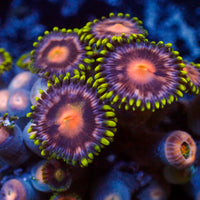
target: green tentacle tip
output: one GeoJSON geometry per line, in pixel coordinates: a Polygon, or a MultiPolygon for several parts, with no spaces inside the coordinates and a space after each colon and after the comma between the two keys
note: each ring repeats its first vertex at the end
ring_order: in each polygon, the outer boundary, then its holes
{"type": "Polygon", "coordinates": [[[119,100],[119,95],[117,95],[113,98],[112,102],[115,103],[119,100]]]}
{"type": "MultiPolygon", "coordinates": [[[[191,82],[188,83],[190,87],[193,87],[193,83],[191,82]]],[[[188,81],[190,81],[190,78],[188,76],[188,81]]]]}
{"type": "Polygon", "coordinates": [[[40,35],[37,39],[39,40],[37,41],[40,41],[44,38],[41,36],[40,35]]]}
{"type": "Polygon", "coordinates": [[[84,157],[81,161],[82,166],[87,167],[88,165],[88,160],[85,158],[84,157]]]}
{"type": "Polygon", "coordinates": [[[196,88],[196,94],[199,94],[199,88],[196,88]]]}
{"type": "Polygon", "coordinates": [[[94,36],[92,34],[88,34],[85,38],[85,40],[89,40],[94,36]]]}
{"type": "Polygon", "coordinates": [[[97,65],[94,70],[96,72],[101,70],[101,65],[97,65]]]}
{"type": "MultiPolygon", "coordinates": [[[[31,133],[32,131],[32,127],[30,126],[27,131],[27,133],[31,133]]],[[[32,139],[34,139],[33,137],[32,139]]],[[[33,135],[33,134],[32,133],[32,135],[33,135]]],[[[30,137],[30,139],[31,139],[31,138],[30,137]]]]}
{"type": "Polygon", "coordinates": [[[111,91],[107,93],[106,97],[107,99],[111,98],[114,92],[112,91],[111,91]]]}
{"type": "Polygon", "coordinates": [[[98,41],[97,39],[96,46],[99,47],[100,46],[102,42],[100,38],[98,41]]]}
{"type": "Polygon", "coordinates": [[[156,110],[157,109],[161,108],[160,107],[160,104],[157,100],[155,103],[156,110]]]}
{"type": "Polygon", "coordinates": [[[98,79],[93,83],[92,87],[94,88],[98,87],[99,84],[98,79]]]}
{"type": "Polygon", "coordinates": [[[101,72],[97,73],[94,77],[96,79],[100,78],[102,75],[102,73],[101,72]]]}
{"type": "Polygon", "coordinates": [[[151,108],[151,104],[148,100],[148,102],[146,102],[146,107],[149,111],[151,108]]]}
{"type": "Polygon", "coordinates": [[[136,107],[140,107],[142,102],[141,101],[139,98],[136,102],[136,107]]]}
{"type": "Polygon", "coordinates": [[[187,73],[187,71],[183,70],[180,71],[182,75],[186,75],[187,73]]]}
{"type": "Polygon", "coordinates": [[[163,41],[159,41],[158,44],[159,45],[163,45],[165,43],[163,41]]]}
{"type": "Polygon", "coordinates": [[[94,159],[94,157],[93,153],[89,153],[88,156],[90,159],[94,159]]]}
{"type": "MultiPolygon", "coordinates": [[[[114,50],[114,46],[110,43],[107,43],[106,45],[110,50],[114,50]]],[[[121,40],[120,41],[121,43],[121,40]]]]}
{"type": "Polygon", "coordinates": [[[150,45],[156,45],[156,42],[154,41],[149,42],[152,44],[150,45]]]}
{"type": "Polygon", "coordinates": [[[94,61],[94,59],[84,58],[83,61],[88,64],[95,62],[94,61]]]}
{"type": "Polygon", "coordinates": [[[172,103],[169,98],[168,100],[167,98],[167,103],[170,104],[172,103]]]}
{"type": "Polygon", "coordinates": [[[129,105],[126,104],[125,106],[125,110],[129,110],[129,105]]]}
{"type": "Polygon", "coordinates": [[[39,97],[35,97],[35,100],[38,101],[39,101],[40,98],[39,97]]]}
{"type": "Polygon", "coordinates": [[[100,146],[97,145],[94,147],[95,151],[100,153],[101,151],[101,150],[100,146]]]}
{"type": "Polygon", "coordinates": [[[97,79],[98,84],[99,83],[101,83],[105,82],[105,78],[102,77],[102,78],[97,79]]]}
{"type": "Polygon", "coordinates": [[[44,148],[41,152],[41,155],[44,156],[46,155],[44,148]]]}
{"type": "Polygon", "coordinates": [[[61,80],[62,82],[63,78],[63,74],[60,74],[59,76],[59,80],[61,80]]]}
{"type": "Polygon", "coordinates": [[[94,52],[93,51],[90,51],[86,52],[86,55],[89,56],[93,56],[94,54],[94,52]]]}
{"type": "Polygon", "coordinates": [[[102,101],[106,99],[107,93],[105,93],[100,97],[100,101],[101,99],[102,101]]]}
{"type": "Polygon", "coordinates": [[[123,17],[125,15],[122,13],[118,13],[117,16],[119,17],[123,17]]]}
{"type": "Polygon", "coordinates": [[[85,75],[82,75],[80,78],[81,81],[82,79],[85,83],[86,78],[85,75]]]}
{"type": "Polygon", "coordinates": [[[170,43],[168,43],[164,45],[168,48],[172,47],[172,44],[170,43]]]}
{"type": "Polygon", "coordinates": [[[40,142],[37,138],[37,140],[34,140],[34,143],[36,146],[40,144],[40,142]]]}
{"type": "Polygon", "coordinates": [[[34,42],[33,45],[33,47],[37,47],[38,43],[39,42],[34,42]]]}
{"type": "Polygon", "coordinates": [[[116,116],[113,120],[117,123],[118,121],[117,117],[116,116]]]}
{"type": "Polygon", "coordinates": [[[78,69],[85,70],[85,66],[84,65],[80,63],[78,66],[80,68],[78,69]]]}
{"type": "Polygon", "coordinates": [[[47,141],[43,141],[42,144],[42,146],[45,146],[47,143],[47,141]]]}
{"type": "Polygon", "coordinates": [[[183,97],[183,93],[179,90],[176,91],[176,92],[179,97],[183,97]]]}
{"type": "Polygon", "coordinates": [[[74,74],[75,75],[80,75],[80,72],[76,69],[73,70],[74,74]]]}
{"type": "Polygon", "coordinates": [[[60,29],[57,27],[53,27],[53,31],[58,31],[60,29]]]}
{"type": "Polygon", "coordinates": [[[108,84],[109,83],[105,83],[101,84],[99,87],[98,85],[98,89],[106,88],[107,90],[108,84]]]}
{"type": "Polygon", "coordinates": [[[132,106],[133,106],[134,102],[134,99],[130,99],[129,101],[129,105],[132,106]]]}
{"type": "Polygon", "coordinates": [[[162,105],[166,105],[166,99],[164,98],[162,99],[161,100],[162,105]]]}
{"type": "Polygon", "coordinates": [[[111,13],[109,13],[109,17],[114,17],[115,15],[113,12],[111,13]]]}
{"type": "Polygon", "coordinates": [[[101,88],[97,90],[99,91],[96,93],[100,94],[104,93],[107,89],[105,88],[101,88]]]}
{"type": "Polygon", "coordinates": [[[96,38],[92,38],[89,42],[88,44],[91,46],[92,45],[96,42],[96,38]]]}
{"type": "Polygon", "coordinates": [[[30,118],[32,114],[32,112],[30,112],[26,114],[26,117],[30,118]]]}
{"type": "Polygon", "coordinates": [[[61,32],[66,33],[67,31],[67,29],[66,28],[63,28],[62,27],[61,32]]]}
{"type": "Polygon", "coordinates": [[[49,31],[45,31],[44,34],[44,35],[48,35],[49,33],[49,31]]]}
{"type": "Polygon", "coordinates": [[[185,78],[181,78],[181,80],[183,83],[187,83],[188,82],[185,78]]]}
{"type": "Polygon", "coordinates": [[[144,23],[140,20],[138,20],[137,23],[138,25],[142,25],[144,23]]]}
{"type": "Polygon", "coordinates": [[[112,39],[110,40],[115,41],[117,40],[117,36],[112,36],[112,39]]]}
{"type": "Polygon", "coordinates": [[[33,106],[32,104],[31,109],[34,110],[35,108],[34,104],[33,106]]]}
{"type": "Polygon", "coordinates": [[[101,138],[101,141],[100,141],[103,145],[108,146],[110,143],[110,141],[105,138],[101,138]]]}
{"type": "Polygon", "coordinates": [[[105,135],[109,137],[114,137],[114,133],[112,131],[108,130],[106,130],[105,135]]]}
{"type": "Polygon", "coordinates": [[[125,17],[130,18],[130,14],[128,12],[127,14],[126,12],[125,17]]]}
{"type": "Polygon", "coordinates": [[[132,20],[134,21],[138,21],[138,17],[133,17],[132,20]]]}
{"type": "Polygon", "coordinates": [[[195,93],[196,89],[195,85],[193,85],[192,88],[192,92],[195,93]]]}
{"type": "Polygon", "coordinates": [[[170,102],[174,102],[174,100],[175,100],[173,95],[169,95],[171,96],[169,98],[170,102]]]}
{"type": "MultiPolygon", "coordinates": [[[[30,139],[32,140],[36,138],[36,134],[31,134],[29,138],[30,139]]],[[[26,132],[30,133],[32,130],[29,132],[29,130],[26,132]]]]}
{"type": "Polygon", "coordinates": [[[103,105],[102,108],[104,110],[109,110],[109,111],[114,109],[109,105],[103,105]]]}
{"type": "Polygon", "coordinates": [[[176,56],[180,55],[179,54],[179,53],[180,52],[176,51],[171,52],[176,56]]]}
{"type": "Polygon", "coordinates": [[[186,87],[184,85],[180,84],[179,86],[179,90],[180,89],[183,91],[187,90],[186,89],[186,87]]]}
{"type": "Polygon", "coordinates": [[[106,125],[109,127],[116,127],[116,122],[112,121],[106,121],[106,125]]]}
{"type": "Polygon", "coordinates": [[[126,97],[123,97],[121,101],[121,103],[125,103],[126,101],[126,97]]]}
{"type": "Polygon", "coordinates": [[[52,84],[49,80],[47,83],[47,87],[49,88],[53,85],[52,84]]]}
{"type": "Polygon", "coordinates": [[[105,55],[109,52],[105,49],[104,49],[100,51],[101,56],[102,55],[105,55]]]}
{"type": "Polygon", "coordinates": [[[179,61],[183,61],[183,58],[180,56],[178,56],[175,58],[179,61]]]}
{"type": "MultiPolygon", "coordinates": [[[[43,90],[41,89],[39,89],[39,93],[42,95],[43,94],[43,90]]],[[[39,97],[38,96],[38,98],[39,98],[39,97]]]]}
{"type": "Polygon", "coordinates": [[[114,117],[115,115],[115,113],[110,111],[106,112],[105,111],[105,116],[108,117],[114,117]]]}
{"type": "Polygon", "coordinates": [[[35,50],[31,50],[30,54],[33,55],[34,55],[35,50]]]}
{"type": "Polygon", "coordinates": [[[102,57],[100,57],[96,59],[96,61],[101,63],[104,62],[104,58],[102,57]]]}
{"type": "Polygon", "coordinates": [[[185,66],[185,64],[183,63],[179,63],[179,66],[182,68],[186,67],[185,66]]]}
{"type": "Polygon", "coordinates": [[[90,85],[92,84],[93,80],[92,76],[91,78],[90,76],[87,80],[87,84],[90,85]]]}
{"type": "Polygon", "coordinates": [[[109,40],[108,38],[104,38],[102,41],[102,44],[106,44],[109,40]]]}
{"type": "Polygon", "coordinates": [[[63,82],[65,82],[69,81],[69,77],[67,76],[66,76],[63,78],[63,82]]]}

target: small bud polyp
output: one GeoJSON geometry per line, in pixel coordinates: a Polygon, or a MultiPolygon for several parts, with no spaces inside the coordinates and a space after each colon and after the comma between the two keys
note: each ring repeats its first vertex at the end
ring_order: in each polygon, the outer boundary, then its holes
{"type": "Polygon", "coordinates": [[[178,131],[173,131],[167,138],[165,142],[165,154],[167,161],[168,159],[169,164],[177,168],[178,169],[183,169],[187,167],[192,165],[194,163],[196,155],[196,144],[192,137],[186,132],[177,130],[178,131]]]}
{"type": "Polygon", "coordinates": [[[0,127],[0,144],[1,144],[8,139],[9,135],[9,132],[4,128],[6,127],[0,127]]]}
{"type": "Polygon", "coordinates": [[[117,194],[112,194],[108,195],[105,199],[106,200],[121,200],[120,196],[117,194]]]}
{"type": "Polygon", "coordinates": [[[35,177],[39,183],[44,183],[42,176],[42,171],[43,165],[42,165],[39,167],[38,168],[36,172],[35,177]]]}
{"type": "Polygon", "coordinates": [[[189,158],[190,154],[190,148],[188,144],[189,143],[183,142],[181,145],[180,149],[181,153],[185,159],[189,158]]]}
{"type": "Polygon", "coordinates": [[[5,199],[8,200],[15,200],[17,197],[17,195],[15,191],[14,191],[10,188],[6,191],[5,195],[5,199]]]}
{"type": "Polygon", "coordinates": [[[61,169],[59,169],[55,171],[54,176],[54,177],[58,182],[62,182],[65,177],[65,172],[61,169]]]}
{"type": "Polygon", "coordinates": [[[25,188],[21,182],[19,180],[15,179],[11,179],[4,183],[4,184],[1,190],[1,193],[3,197],[3,200],[17,200],[15,199],[26,200],[28,198],[27,195],[26,189],[25,188]]]}
{"type": "Polygon", "coordinates": [[[195,67],[190,64],[186,64],[185,68],[182,69],[187,72],[187,75],[191,80],[194,84],[198,84],[199,83],[199,79],[200,73],[195,67]]]}
{"type": "Polygon", "coordinates": [[[0,91],[0,114],[2,112],[3,113],[7,111],[7,104],[9,96],[9,91],[7,89],[3,90],[5,89],[1,90],[0,91]]]}

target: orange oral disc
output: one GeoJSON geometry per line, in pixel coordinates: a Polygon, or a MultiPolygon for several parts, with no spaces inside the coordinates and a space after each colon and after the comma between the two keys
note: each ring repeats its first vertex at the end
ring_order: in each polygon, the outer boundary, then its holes
{"type": "Polygon", "coordinates": [[[132,60],[128,66],[127,71],[128,76],[133,80],[140,84],[144,84],[149,82],[153,79],[154,75],[155,70],[156,71],[154,66],[151,62],[144,60],[134,60],[133,62],[132,60]]]}
{"type": "Polygon", "coordinates": [[[66,106],[62,108],[60,112],[59,111],[58,116],[56,124],[59,125],[59,129],[58,127],[59,132],[67,137],[72,138],[79,134],[83,126],[84,122],[83,120],[81,106],[74,106],[70,104],[67,104],[66,106]]]}
{"type": "Polygon", "coordinates": [[[108,31],[115,33],[129,33],[130,31],[131,30],[127,27],[121,24],[117,23],[111,26],[109,26],[105,29],[108,31]]]}
{"type": "Polygon", "coordinates": [[[69,51],[67,47],[61,46],[55,46],[54,48],[49,51],[48,56],[48,60],[51,62],[57,63],[61,63],[65,61],[68,57],[69,55],[69,51]]]}

